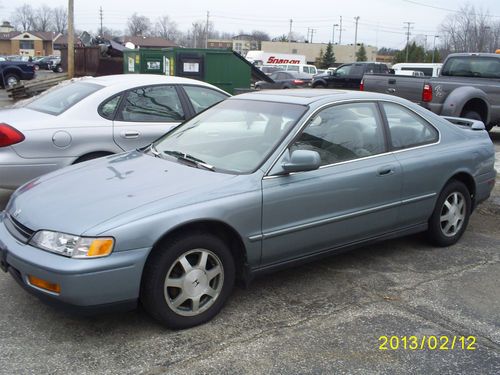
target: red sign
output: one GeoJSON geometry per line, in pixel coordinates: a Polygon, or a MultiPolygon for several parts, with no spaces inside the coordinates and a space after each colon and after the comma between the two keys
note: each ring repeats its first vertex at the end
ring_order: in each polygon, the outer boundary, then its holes
{"type": "Polygon", "coordinates": [[[267,61],[266,63],[269,64],[299,64],[301,63],[300,60],[281,59],[277,58],[274,56],[270,56],[267,61]]]}

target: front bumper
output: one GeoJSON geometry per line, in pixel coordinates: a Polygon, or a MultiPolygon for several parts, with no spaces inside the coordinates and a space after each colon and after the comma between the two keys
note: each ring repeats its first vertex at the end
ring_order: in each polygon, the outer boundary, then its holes
{"type": "Polygon", "coordinates": [[[151,248],[138,249],[120,252],[114,252],[108,257],[92,259],[74,259],[51,253],[20,242],[11,235],[4,224],[6,217],[5,213],[0,213],[0,256],[2,269],[9,272],[25,289],[39,297],[43,300],[75,310],[82,310],[82,312],[97,311],[113,306],[132,307],[138,300],[143,267],[151,248]],[[44,290],[30,284],[28,280],[29,275],[60,285],[60,293],[55,293],[44,290]]]}

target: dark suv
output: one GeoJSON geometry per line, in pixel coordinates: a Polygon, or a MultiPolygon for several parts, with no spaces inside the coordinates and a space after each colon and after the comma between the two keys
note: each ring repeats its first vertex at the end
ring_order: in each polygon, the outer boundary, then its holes
{"type": "Polygon", "coordinates": [[[340,66],[333,72],[331,71],[315,76],[311,87],[318,88],[345,88],[358,90],[362,79],[365,73],[389,73],[389,69],[386,64],[370,62],[355,62],[357,63],[344,64],[340,66]]]}

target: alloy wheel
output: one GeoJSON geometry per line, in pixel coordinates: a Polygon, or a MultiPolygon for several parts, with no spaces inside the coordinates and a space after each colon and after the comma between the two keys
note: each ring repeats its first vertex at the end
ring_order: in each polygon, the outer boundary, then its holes
{"type": "Polygon", "coordinates": [[[440,222],[441,228],[443,235],[448,237],[452,237],[456,235],[461,229],[463,225],[466,214],[466,208],[465,199],[462,193],[455,191],[448,195],[442,207],[440,217],[440,222]]]}

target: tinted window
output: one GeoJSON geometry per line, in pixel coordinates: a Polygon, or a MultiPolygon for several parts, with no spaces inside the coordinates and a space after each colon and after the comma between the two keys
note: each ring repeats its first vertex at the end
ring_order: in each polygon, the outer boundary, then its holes
{"type": "Polygon", "coordinates": [[[121,95],[117,95],[109,99],[101,104],[99,114],[100,112],[100,115],[107,119],[111,120],[113,119],[121,97],[121,95]]]}
{"type": "Polygon", "coordinates": [[[91,83],[81,82],[75,82],[58,88],[53,91],[41,96],[30,103],[25,107],[38,111],[55,115],[59,115],[83,99],[104,87],[103,86],[91,83]]]}
{"type": "Polygon", "coordinates": [[[193,106],[196,113],[200,112],[216,103],[217,103],[227,98],[227,96],[222,93],[212,89],[198,86],[183,86],[193,106]]]}
{"type": "Polygon", "coordinates": [[[165,122],[180,121],[184,119],[184,113],[178,96],[174,86],[152,86],[139,88],[129,91],[125,98],[119,117],[119,120],[135,122],[165,122]]]}
{"type": "Polygon", "coordinates": [[[438,138],[438,133],[436,129],[419,116],[408,109],[396,104],[388,103],[383,103],[383,107],[386,115],[390,131],[390,135],[393,148],[398,149],[413,147],[425,144],[437,142],[438,138]]]}
{"type": "MultiPolygon", "coordinates": [[[[364,74],[365,68],[363,65],[354,65],[351,69],[349,74],[355,76],[361,76],[364,74]]],[[[373,66],[368,66],[367,64],[366,68],[366,72],[369,73],[373,73],[373,66]]]]}
{"type": "Polygon", "coordinates": [[[443,67],[441,74],[444,76],[467,76],[472,77],[495,78],[500,78],[500,58],[484,57],[475,57],[466,56],[462,57],[451,57],[443,67]]]}
{"type": "Polygon", "coordinates": [[[354,159],[375,155],[385,151],[385,145],[382,127],[377,108],[374,103],[354,103],[330,107],[323,110],[313,117],[310,123],[305,129],[296,142],[292,145],[292,149],[304,149],[317,151],[321,158],[321,165],[327,165],[354,159]]]}
{"type": "Polygon", "coordinates": [[[350,74],[351,69],[352,65],[345,65],[340,67],[335,71],[336,75],[340,76],[344,76],[350,74]]]}

